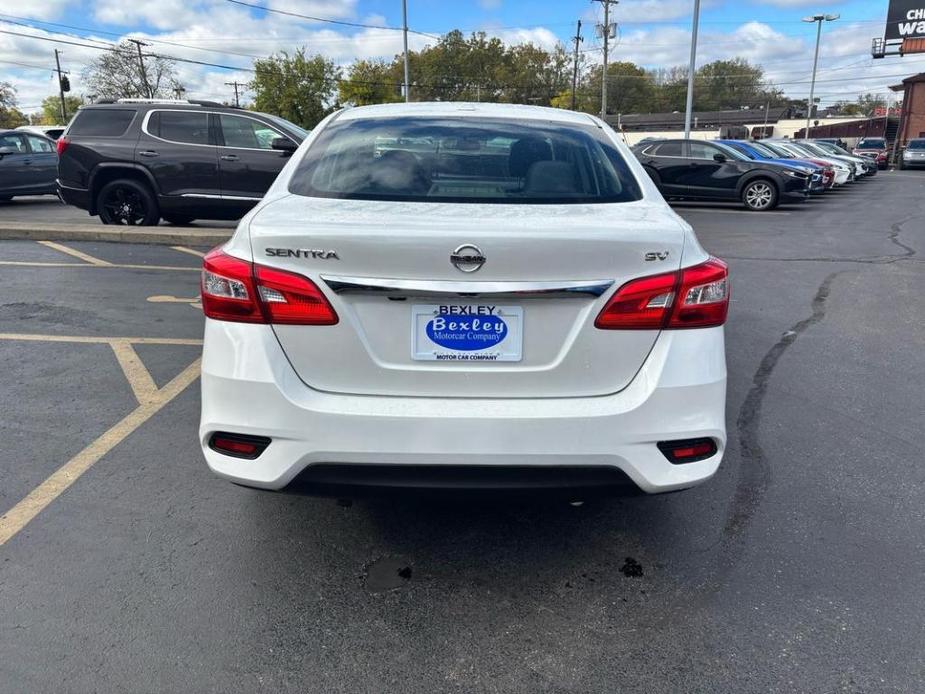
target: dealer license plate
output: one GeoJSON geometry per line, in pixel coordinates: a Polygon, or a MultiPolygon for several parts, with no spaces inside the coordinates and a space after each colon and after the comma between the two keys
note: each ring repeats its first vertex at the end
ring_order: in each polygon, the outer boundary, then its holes
{"type": "Polygon", "coordinates": [[[412,356],[413,360],[459,362],[491,361],[504,362],[518,362],[522,360],[523,337],[523,308],[518,306],[505,306],[486,303],[482,304],[454,304],[412,305],[412,356]]]}

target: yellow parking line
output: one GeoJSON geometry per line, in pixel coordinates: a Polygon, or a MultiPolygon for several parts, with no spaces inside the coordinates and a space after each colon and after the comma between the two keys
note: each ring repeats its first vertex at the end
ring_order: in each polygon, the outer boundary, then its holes
{"type": "Polygon", "coordinates": [[[74,336],[31,334],[0,333],[0,340],[79,343],[102,344],[111,344],[115,342],[125,342],[131,344],[175,345],[198,346],[202,345],[202,339],[166,338],[134,337],[108,337],[86,336],[74,336]]]}
{"type": "Polygon", "coordinates": [[[80,251],[58,243],[50,241],[39,241],[38,243],[49,248],[56,250],[81,260],[92,265],[103,266],[108,266],[113,264],[109,262],[95,257],[80,251]]]}
{"type": "Polygon", "coordinates": [[[19,532],[98,461],[176,397],[199,376],[200,360],[197,359],[161,389],[157,391],[155,397],[148,402],[143,403],[53,473],[0,518],[0,547],[19,532]]]}
{"type": "Polygon", "coordinates": [[[119,264],[111,263],[107,264],[73,263],[46,262],[26,261],[0,261],[0,266],[41,267],[93,268],[120,269],[132,269],[166,271],[200,272],[201,268],[197,267],[165,266],[136,264],[119,264]]]}
{"type": "Polygon", "coordinates": [[[149,403],[156,400],[158,389],[150,373],[140,359],[128,340],[118,340],[110,343],[121,368],[128,381],[139,404],[149,403]]]}
{"type": "Polygon", "coordinates": [[[182,246],[171,246],[172,249],[181,252],[196,256],[201,258],[205,256],[205,253],[192,249],[182,246]]]}

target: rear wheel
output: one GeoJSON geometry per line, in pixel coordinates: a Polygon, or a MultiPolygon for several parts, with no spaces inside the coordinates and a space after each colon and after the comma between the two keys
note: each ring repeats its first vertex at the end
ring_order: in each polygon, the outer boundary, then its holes
{"type": "Polygon", "coordinates": [[[194,217],[189,216],[177,215],[166,215],[162,218],[171,225],[180,226],[184,226],[189,224],[194,221],[194,217]]]}
{"type": "Polygon", "coordinates": [[[742,195],[742,200],[747,209],[754,211],[765,211],[770,210],[777,206],[778,202],[778,193],[777,188],[773,182],[765,179],[758,179],[748,183],[743,190],[742,195]]]}
{"type": "Polygon", "coordinates": [[[137,226],[149,226],[156,225],[159,220],[159,212],[157,202],[149,186],[131,179],[118,179],[107,184],[102,188],[97,198],[97,207],[101,221],[105,224],[137,226]]]}

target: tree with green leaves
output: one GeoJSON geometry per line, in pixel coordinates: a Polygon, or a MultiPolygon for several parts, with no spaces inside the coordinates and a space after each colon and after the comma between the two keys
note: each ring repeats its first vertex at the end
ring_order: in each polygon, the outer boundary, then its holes
{"type": "MultiPolygon", "coordinates": [[[[61,101],[59,95],[51,95],[44,98],[41,104],[41,115],[37,120],[33,118],[33,124],[50,125],[55,125],[59,124],[63,125],[61,113],[61,101]]],[[[68,119],[72,118],[80,106],[84,105],[85,101],[81,96],[69,95],[65,95],[65,103],[68,119]]]]}
{"type": "Polygon", "coordinates": [[[254,61],[255,76],[249,87],[255,94],[254,109],[283,117],[307,129],[313,128],[335,108],[341,69],[333,62],[320,55],[306,56],[304,46],[291,55],[285,52],[254,61]]]}
{"type": "Polygon", "coordinates": [[[177,77],[175,61],[165,57],[149,55],[139,59],[136,45],[128,41],[123,41],[112,50],[103,51],[82,73],[86,84],[87,92],[100,99],[137,98],[170,98],[183,88],[177,77]]]}
{"type": "Polygon", "coordinates": [[[347,70],[347,76],[338,86],[339,99],[341,103],[356,106],[373,104],[397,102],[402,100],[401,85],[403,81],[402,65],[397,59],[391,63],[381,60],[356,60],[347,70]]]}
{"type": "MultiPolygon", "coordinates": [[[[651,111],[656,99],[656,90],[652,75],[639,66],[631,62],[615,62],[608,65],[607,74],[608,84],[607,113],[614,114],[642,113],[651,111]]],[[[582,91],[591,97],[582,101],[581,110],[599,114],[600,108],[603,66],[598,65],[593,68],[587,82],[587,89],[582,91]]]]}
{"type": "Polygon", "coordinates": [[[28,118],[20,111],[16,107],[17,103],[16,90],[10,83],[4,82],[0,82],[0,128],[14,128],[28,123],[28,118]]]}
{"type": "Polygon", "coordinates": [[[695,75],[694,108],[699,111],[713,111],[763,106],[770,102],[770,106],[776,106],[786,101],[782,91],[766,83],[763,69],[759,66],[753,65],[743,58],[735,58],[730,60],[718,60],[705,65],[698,69],[695,75]]]}

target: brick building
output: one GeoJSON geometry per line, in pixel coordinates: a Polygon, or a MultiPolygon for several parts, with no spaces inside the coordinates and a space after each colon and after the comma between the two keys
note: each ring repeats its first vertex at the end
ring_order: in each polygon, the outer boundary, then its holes
{"type": "Polygon", "coordinates": [[[900,145],[904,145],[910,138],[925,137],[925,73],[920,73],[903,80],[902,84],[890,87],[893,92],[903,92],[903,112],[898,136],[900,145]]]}

